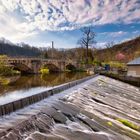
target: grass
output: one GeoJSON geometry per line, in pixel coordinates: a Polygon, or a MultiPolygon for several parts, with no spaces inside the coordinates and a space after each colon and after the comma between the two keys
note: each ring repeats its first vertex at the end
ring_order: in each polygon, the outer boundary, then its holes
{"type": "Polygon", "coordinates": [[[139,131],[140,129],[140,127],[137,125],[131,122],[129,122],[129,121],[124,119],[118,118],[117,120],[126,126],[135,130],[139,131]]]}

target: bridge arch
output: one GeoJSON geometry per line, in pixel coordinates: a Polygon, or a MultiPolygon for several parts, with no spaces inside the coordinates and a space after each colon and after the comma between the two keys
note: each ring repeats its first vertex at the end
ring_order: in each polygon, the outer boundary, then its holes
{"type": "Polygon", "coordinates": [[[30,73],[34,74],[36,73],[40,73],[40,69],[45,65],[51,72],[56,72],[65,71],[67,69],[73,71],[77,69],[75,68],[79,68],[79,66],[77,62],[68,60],[61,60],[49,59],[33,58],[7,58],[9,59],[5,59],[6,64],[9,65],[13,65],[14,68],[21,71],[23,73],[30,73]]]}
{"type": "Polygon", "coordinates": [[[76,71],[76,66],[70,63],[69,62],[66,66],[66,70],[75,71],[76,71]]]}
{"type": "Polygon", "coordinates": [[[42,67],[46,68],[45,67],[49,69],[49,72],[60,72],[61,71],[58,67],[57,65],[56,67],[56,65],[52,63],[47,63],[49,64],[46,64],[42,67]]]}
{"type": "Polygon", "coordinates": [[[31,68],[26,65],[22,63],[11,63],[12,66],[14,70],[17,70],[24,74],[30,73],[34,73],[34,72],[31,68]]]}

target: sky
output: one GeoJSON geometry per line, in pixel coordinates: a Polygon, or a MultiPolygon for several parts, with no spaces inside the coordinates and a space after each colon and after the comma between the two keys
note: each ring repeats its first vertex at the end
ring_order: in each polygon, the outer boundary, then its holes
{"type": "Polygon", "coordinates": [[[92,27],[96,34],[96,47],[104,47],[106,43],[110,42],[119,43],[136,37],[140,35],[140,0],[0,0],[0,38],[5,38],[10,41],[16,43],[24,42],[34,46],[45,47],[49,46],[51,41],[54,41],[54,48],[72,48],[77,46],[77,42],[82,36],[81,32],[81,28],[88,26],[92,27]]]}

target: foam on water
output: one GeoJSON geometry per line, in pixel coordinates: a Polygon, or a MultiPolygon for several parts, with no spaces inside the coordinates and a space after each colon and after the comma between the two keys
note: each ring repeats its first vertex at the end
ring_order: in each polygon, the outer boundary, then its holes
{"type": "Polygon", "coordinates": [[[139,120],[140,110],[139,111],[140,105],[137,101],[140,100],[139,93],[136,87],[131,87],[129,88],[128,84],[120,83],[118,81],[107,78],[103,76],[100,76],[67,90],[43,100],[33,105],[29,106],[10,115],[5,116],[2,118],[0,118],[0,124],[1,128],[5,127],[7,133],[1,137],[4,140],[16,140],[14,139],[23,140],[133,140],[131,139],[139,140],[140,134],[139,130],[135,130],[126,126],[122,123],[117,120],[117,118],[122,118],[139,126],[140,118],[139,120]],[[133,95],[137,96],[137,100],[135,99],[133,95]],[[135,112],[133,112],[133,105],[135,108],[135,112]],[[127,86],[127,89],[123,88],[127,86]],[[127,96],[123,96],[124,93],[127,96]],[[118,87],[116,87],[116,83],[118,87]]]}

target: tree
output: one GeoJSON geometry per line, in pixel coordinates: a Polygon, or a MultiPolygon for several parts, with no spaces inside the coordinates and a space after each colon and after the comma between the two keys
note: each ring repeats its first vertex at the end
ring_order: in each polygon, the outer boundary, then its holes
{"type": "Polygon", "coordinates": [[[48,57],[48,53],[47,50],[44,54],[44,58],[46,59],[50,58],[48,57]]]}
{"type": "Polygon", "coordinates": [[[107,43],[106,42],[105,47],[108,49],[114,46],[114,42],[112,41],[107,43]]]}
{"type": "Polygon", "coordinates": [[[135,59],[136,58],[140,57],[140,51],[136,51],[134,54],[135,59]]]}
{"type": "Polygon", "coordinates": [[[90,46],[91,48],[92,46],[96,41],[95,40],[95,31],[94,33],[93,28],[89,27],[85,27],[82,29],[81,30],[83,34],[82,38],[79,40],[79,43],[81,46],[86,48],[86,64],[88,64],[88,55],[89,57],[88,53],[90,51],[88,51],[90,46]]]}
{"type": "Polygon", "coordinates": [[[123,53],[119,52],[119,54],[118,52],[116,56],[115,56],[118,61],[121,61],[125,59],[125,55],[123,53]]]}
{"type": "Polygon", "coordinates": [[[8,57],[5,55],[0,55],[0,76],[5,76],[14,74],[13,73],[13,68],[9,66],[8,67],[5,61],[8,57]]]}
{"type": "Polygon", "coordinates": [[[114,42],[112,41],[105,44],[106,51],[105,56],[107,61],[111,60],[113,55],[113,51],[112,47],[114,46],[114,42]]]}

